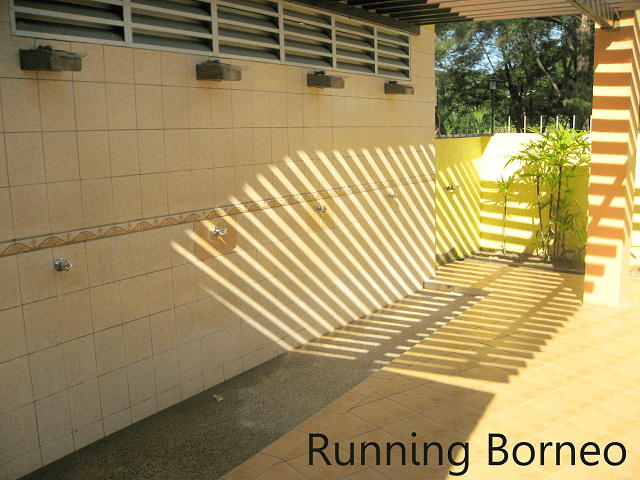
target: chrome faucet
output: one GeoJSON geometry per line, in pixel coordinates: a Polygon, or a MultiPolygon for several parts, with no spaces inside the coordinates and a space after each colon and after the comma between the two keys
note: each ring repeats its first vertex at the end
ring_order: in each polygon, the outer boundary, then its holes
{"type": "Polygon", "coordinates": [[[72,265],[69,260],[61,258],[60,258],[56,260],[55,259],[54,266],[55,270],[60,272],[64,271],[68,271],[71,269],[72,265]]]}

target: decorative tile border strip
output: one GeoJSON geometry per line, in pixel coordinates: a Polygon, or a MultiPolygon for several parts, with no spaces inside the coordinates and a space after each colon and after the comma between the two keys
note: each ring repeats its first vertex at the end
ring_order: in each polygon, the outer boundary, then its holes
{"type": "Polygon", "coordinates": [[[33,251],[45,248],[72,244],[151,229],[227,216],[236,215],[275,208],[283,206],[299,204],[333,197],[337,197],[366,192],[371,192],[387,188],[423,183],[435,180],[435,174],[355,186],[341,187],[335,189],[302,194],[297,194],[275,199],[253,201],[241,204],[231,205],[198,212],[187,212],[117,224],[64,232],[49,235],[15,239],[14,241],[0,242],[0,257],[33,251]]]}

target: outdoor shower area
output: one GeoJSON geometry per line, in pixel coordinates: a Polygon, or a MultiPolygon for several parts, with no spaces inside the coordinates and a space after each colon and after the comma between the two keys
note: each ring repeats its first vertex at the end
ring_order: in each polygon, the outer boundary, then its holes
{"type": "Polygon", "coordinates": [[[0,480],[17,478],[304,343],[418,290],[435,269],[434,31],[426,26],[418,36],[280,2],[217,2],[218,13],[206,9],[212,2],[175,3],[176,9],[139,2],[99,2],[80,8],[73,2],[1,2],[0,11],[0,339],[0,480]],[[70,69],[55,71],[21,69],[20,49],[62,58],[70,69]],[[215,56],[232,65],[221,81],[198,79],[198,67],[215,56]],[[308,87],[309,83],[338,75],[344,88],[308,87]],[[219,29],[215,43],[198,29],[202,26],[219,29]],[[414,86],[413,95],[397,87],[404,84],[414,86]]]}

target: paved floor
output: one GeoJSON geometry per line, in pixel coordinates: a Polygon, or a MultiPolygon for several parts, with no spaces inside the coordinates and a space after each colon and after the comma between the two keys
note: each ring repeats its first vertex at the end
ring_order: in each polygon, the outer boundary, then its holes
{"type": "Polygon", "coordinates": [[[332,332],[294,351],[287,353],[211,389],[122,430],[27,476],[24,480],[149,479],[217,479],[242,463],[359,384],[481,298],[459,293],[444,293],[422,290],[364,318],[332,332]],[[213,397],[214,392],[225,400],[217,402],[213,397]]]}
{"type": "MultiPolygon", "coordinates": [[[[479,480],[496,479],[614,480],[640,479],[640,283],[632,282],[629,303],[619,308],[584,306],[578,301],[582,296],[582,276],[535,270],[458,262],[442,267],[436,279],[441,282],[488,290],[492,292],[458,315],[444,315],[451,320],[391,360],[391,362],[222,478],[226,480],[247,479],[367,479],[447,479],[460,478],[479,480]],[[502,465],[489,465],[488,434],[503,434],[509,459],[502,465]],[[325,449],[323,437],[312,437],[314,448],[328,456],[329,467],[319,453],[313,453],[314,464],[310,465],[309,444],[310,434],[323,434],[328,441],[325,449]],[[406,445],[406,465],[402,465],[402,446],[395,445],[387,461],[387,445],[396,442],[406,445]],[[362,442],[379,444],[381,456],[377,459],[375,446],[367,445],[363,462],[362,442]],[[627,456],[619,466],[608,465],[622,460],[622,444],[627,456]],[[564,442],[575,445],[575,466],[572,462],[571,446],[564,442]],[[443,448],[442,458],[435,442],[443,448]]],[[[496,450],[494,462],[505,458],[496,450]]],[[[501,446],[501,439],[495,438],[494,445],[501,446]]]]}

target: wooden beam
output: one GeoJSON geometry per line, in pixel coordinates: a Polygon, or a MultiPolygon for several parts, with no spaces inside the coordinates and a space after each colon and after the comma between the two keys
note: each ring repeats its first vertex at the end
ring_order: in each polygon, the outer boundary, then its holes
{"type": "Polygon", "coordinates": [[[619,22],[619,14],[612,6],[608,4],[606,0],[564,0],[567,2],[576,7],[581,12],[585,14],[595,22],[599,24],[601,28],[606,29],[616,28],[616,22],[619,22]]]}
{"type": "Polygon", "coordinates": [[[396,30],[415,35],[420,35],[420,26],[409,23],[383,15],[379,15],[356,7],[331,0],[289,0],[293,3],[300,4],[312,8],[327,11],[335,14],[360,20],[379,25],[396,30]]]}

